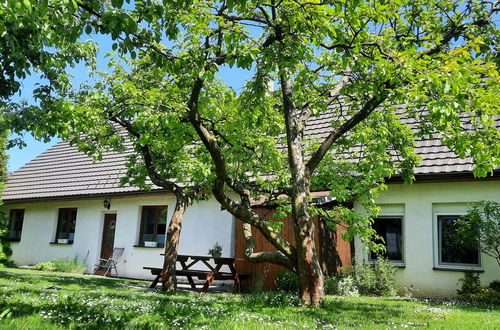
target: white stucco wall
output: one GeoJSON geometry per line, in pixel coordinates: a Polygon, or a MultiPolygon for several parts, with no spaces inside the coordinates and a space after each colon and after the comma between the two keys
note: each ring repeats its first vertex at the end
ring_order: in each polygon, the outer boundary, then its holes
{"type": "MultiPolygon", "coordinates": [[[[104,213],[117,213],[114,247],[125,247],[124,253],[118,265],[119,276],[148,279],[152,278],[150,272],[143,270],[144,266],[161,267],[163,259],[161,255],[163,248],[155,248],[133,247],[138,243],[139,237],[141,217],[141,206],[152,205],[168,205],[168,220],[175,205],[175,198],[170,195],[157,195],[151,196],[141,195],[133,197],[120,197],[108,198],[111,202],[111,210],[105,210],[102,203],[105,198],[72,201],[44,202],[4,205],[3,209],[21,208],[25,209],[23,228],[20,242],[11,244],[13,252],[12,260],[19,265],[31,265],[45,261],[69,257],[77,257],[81,260],[86,260],[88,271],[92,271],[94,265],[98,259],[100,254],[104,217],[104,213]],[[70,245],[50,244],[54,240],[57,226],[58,208],[77,207],[77,215],[74,244],[70,245]]],[[[207,255],[210,248],[218,241],[223,247],[222,255],[228,257],[234,257],[234,223],[232,215],[225,211],[221,211],[220,205],[213,199],[196,203],[189,207],[185,214],[180,241],[179,254],[207,255]]]]}
{"type": "MultiPolygon", "coordinates": [[[[404,268],[398,270],[398,282],[401,287],[412,287],[418,290],[416,294],[422,296],[451,296],[456,294],[458,280],[463,277],[463,271],[433,270],[437,265],[436,254],[437,235],[435,225],[437,213],[451,215],[464,213],[467,209],[467,203],[483,200],[493,200],[500,201],[500,181],[494,181],[445,182],[439,183],[417,183],[409,185],[399,184],[390,184],[388,190],[382,193],[377,203],[382,209],[380,216],[388,216],[392,215],[403,216],[403,232],[404,268]]],[[[494,259],[482,253],[480,269],[485,271],[480,276],[483,285],[488,285],[491,281],[500,279],[500,269],[494,259]]],[[[362,248],[361,241],[355,240],[355,252],[357,258],[367,258],[367,254],[362,248]]],[[[359,204],[355,204],[355,208],[358,212],[362,212],[362,208],[359,204]]]]}

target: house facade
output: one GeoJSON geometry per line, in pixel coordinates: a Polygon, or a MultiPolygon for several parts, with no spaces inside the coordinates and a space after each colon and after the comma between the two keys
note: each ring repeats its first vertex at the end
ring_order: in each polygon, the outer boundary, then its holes
{"type": "MultiPolygon", "coordinates": [[[[14,262],[19,265],[30,265],[49,260],[75,257],[86,262],[89,273],[99,258],[108,256],[114,247],[126,248],[118,266],[119,276],[151,280],[152,276],[143,266],[161,266],[166,225],[176,202],[173,195],[154,186],[147,192],[134,187],[121,187],[119,182],[126,170],[124,166],[128,153],[105,153],[102,161],[96,162],[62,141],[9,176],[3,199],[3,208],[11,217],[10,227],[14,262]]],[[[477,250],[465,249],[449,239],[453,221],[466,212],[468,203],[484,200],[500,201],[500,174],[497,170],[489,179],[474,179],[472,175],[472,160],[460,159],[440,143],[439,139],[417,141],[416,151],[424,159],[415,172],[416,182],[410,185],[401,183],[396,176],[388,180],[388,190],[383,192],[377,201],[382,210],[373,227],[385,239],[388,258],[398,266],[398,282],[400,287],[412,288],[417,296],[450,296],[456,294],[457,284],[464,271],[480,272],[483,285],[500,278],[500,269],[494,260],[477,250]]],[[[196,203],[189,207],[185,215],[180,242],[180,254],[208,255],[208,250],[217,242],[223,247],[222,256],[242,258],[242,247],[237,238],[238,221],[212,198],[196,203]]],[[[351,253],[358,258],[372,262],[377,256],[365,252],[359,239],[354,241],[354,252],[343,243],[332,242],[331,246],[342,247],[344,252],[337,267],[349,265],[351,253]]],[[[355,202],[354,208],[362,214],[363,208],[355,202]]]]}

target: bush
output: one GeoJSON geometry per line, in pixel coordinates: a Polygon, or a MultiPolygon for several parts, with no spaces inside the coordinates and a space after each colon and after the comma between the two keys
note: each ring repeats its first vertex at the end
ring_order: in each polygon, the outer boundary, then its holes
{"type": "Polygon", "coordinates": [[[59,259],[52,261],[43,262],[38,264],[33,267],[37,270],[48,271],[54,271],[70,273],[79,274],[83,274],[86,270],[86,265],[75,257],[76,258],[69,258],[59,259]]]}
{"type": "Polygon", "coordinates": [[[462,283],[461,287],[458,291],[457,289],[458,294],[474,294],[478,292],[481,287],[480,283],[479,274],[480,273],[476,273],[466,272],[463,278],[459,280],[459,284],[460,282],[462,283]]]}
{"type": "Polygon", "coordinates": [[[500,281],[496,280],[492,282],[491,282],[489,286],[492,289],[496,291],[499,291],[500,293],[500,281]]]}
{"type": "Polygon", "coordinates": [[[54,260],[53,262],[56,269],[56,271],[63,272],[79,274],[83,274],[84,273],[86,269],[86,265],[75,257],[76,258],[69,258],[54,260]]]}
{"type": "Polygon", "coordinates": [[[324,280],[324,288],[325,294],[332,295],[338,295],[339,293],[339,283],[340,277],[325,277],[324,280]]]}
{"type": "Polygon", "coordinates": [[[500,292],[488,287],[480,287],[475,293],[471,293],[461,294],[459,297],[460,300],[463,300],[476,303],[489,304],[500,305],[500,292]]]}
{"type": "Polygon", "coordinates": [[[285,270],[285,271],[278,272],[276,275],[276,284],[278,289],[287,292],[298,292],[299,288],[299,285],[298,278],[297,274],[289,270],[285,270]]]}
{"type": "Polygon", "coordinates": [[[9,260],[9,258],[12,254],[12,251],[10,247],[10,242],[7,227],[8,223],[8,219],[3,212],[0,212],[0,267],[6,266],[7,267],[11,267],[14,265],[12,261],[9,260]]]}
{"type": "Polygon", "coordinates": [[[53,262],[54,261],[49,261],[45,262],[39,263],[33,267],[35,268],[33,269],[44,271],[56,271],[56,268],[53,262]]]}
{"type": "Polygon", "coordinates": [[[369,264],[364,261],[356,262],[354,268],[354,279],[355,285],[361,294],[377,295],[384,296],[396,295],[396,282],[395,278],[396,272],[396,267],[387,260],[379,257],[374,264],[369,264]]]}

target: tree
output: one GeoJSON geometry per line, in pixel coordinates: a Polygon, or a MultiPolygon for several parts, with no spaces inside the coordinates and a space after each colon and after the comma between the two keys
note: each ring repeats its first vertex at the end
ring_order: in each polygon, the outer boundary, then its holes
{"type": "MultiPolygon", "coordinates": [[[[3,1],[0,6],[0,101],[7,100],[20,89],[22,79],[36,72],[40,74],[41,79],[49,85],[40,85],[34,93],[46,93],[52,88],[64,88],[68,83],[69,76],[66,70],[68,65],[73,66],[81,60],[91,64],[97,50],[96,45],[91,42],[79,42],[78,39],[82,32],[82,28],[88,15],[79,15],[77,20],[74,15],[77,8],[76,1],[68,0],[58,0],[54,1],[38,0],[12,1],[3,1]]],[[[5,106],[0,102],[0,106],[5,106]]]]}
{"type": "MultiPolygon", "coordinates": [[[[0,212],[0,267],[10,264],[9,259],[12,253],[10,246],[10,242],[8,230],[8,219],[3,212],[0,212]]],[[[8,157],[6,153],[7,139],[7,131],[3,130],[0,134],[0,198],[5,186],[5,182],[7,175],[7,161],[8,157]]],[[[2,120],[1,116],[0,120],[2,120]]],[[[0,204],[1,206],[1,199],[0,204]]]]}
{"type": "Polygon", "coordinates": [[[348,225],[347,236],[359,235],[367,241],[373,233],[368,226],[371,220],[354,213],[346,205],[357,199],[374,215],[377,210],[373,200],[384,187],[384,179],[399,172],[408,182],[413,178],[412,171],[418,160],[413,151],[414,137],[441,135],[444,143],[461,156],[475,158],[475,175],[484,176],[499,164],[498,131],[492,124],[498,112],[499,73],[496,63],[498,32],[492,17],[499,11],[499,2],[459,1],[277,1],[154,1],[150,0],[123,7],[123,0],[104,5],[96,1],[80,1],[78,13],[94,17],[86,27],[97,33],[110,34],[115,41],[114,48],[127,64],[111,62],[112,74],[104,74],[102,81],[84,86],[78,91],[59,91],[59,99],[42,99],[42,109],[26,108],[21,112],[25,120],[14,125],[46,134],[59,134],[89,153],[98,155],[103,146],[118,149],[124,146],[123,129],[141,157],[129,161],[128,183],[142,184],[148,175],[154,183],[171,182],[201,190],[208,186],[223,207],[243,222],[248,245],[246,255],[249,260],[277,263],[296,271],[299,277],[301,299],[306,305],[319,306],[323,293],[323,278],[314,246],[314,226],[310,218],[317,211],[310,201],[311,189],[329,190],[340,205],[329,211],[327,221],[333,225],[340,219],[348,225]],[[264,197],[267,203],[279,203],[282,210],[292,212],[296,245],[279,236],[279,224],[264,221],[251,208],[252,200],[264,197]],[[254,75],[238,93],[220,79],[220,69],[248,70],[254,75]],[[253,251],[250,226],[254,226],[278,249],[277,253],[253,251]],[[316,135],[306,128],[316,118],[328,124],[326,134],[316,135]],[[276,82],[280,88],[271,92],[267,86],[276,82]]]}
{"type": "Polygon", "coordinates": [[[493,201],[482,201],[475,203],[471,203],[470,208],[467,212],[467,214],[456,220],[455,225],[456,229],[455,238],[457,241],[462,242],[465,246],[477,248],[480,251],[496,259],[500,267],[500,203],[493,201]]]}

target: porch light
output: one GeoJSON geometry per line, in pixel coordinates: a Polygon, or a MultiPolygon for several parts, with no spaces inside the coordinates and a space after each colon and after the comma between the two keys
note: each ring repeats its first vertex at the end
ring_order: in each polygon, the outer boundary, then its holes
{"type": "Polygon", "coordinates": [[[111,206],[111,202],[107,199],[106,198],[103,202],[103,207],[108,210],[109,210],[111,206]]]}

